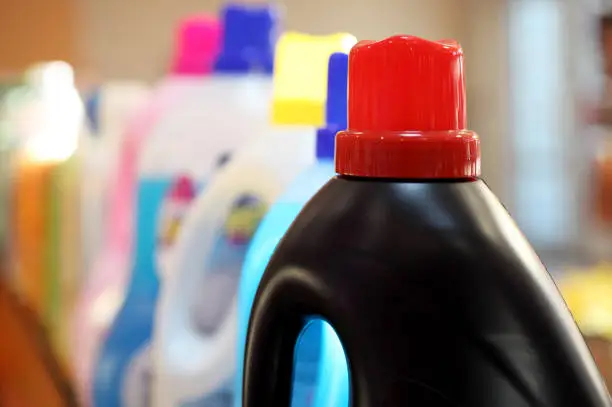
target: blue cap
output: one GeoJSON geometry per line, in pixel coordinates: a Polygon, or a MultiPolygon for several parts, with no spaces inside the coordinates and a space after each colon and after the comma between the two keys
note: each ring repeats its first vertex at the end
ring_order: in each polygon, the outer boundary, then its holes
{"type": "Polygon", "coordinates": [[[278,35],[277,31],[278,15],[277,10],[269,5],[250,5],[228,4],[223,10],[222,15],[223,35],[222,46],[214,68],[214,72],[225,73],[265,72],[271,74],[273,70],[274,52],[276,42],[278,35]]]}
{"type": "Polygon", "coordinates": [[[317,130],[316,151],[317,158],[322,159],[332,159],[334,156],[334,148],[335,136],[338,131],[346,129],[347,123],[347,102],[348,54],[342,53],[335,53],[330,56],[328,71],[328,84],[326,108],[326,127],[317,130]]]}
{"type": "Polygon", "coordinates": [[[97,134],[100,130],[100,110],[101,96],[102,92],[100,88],[96,88],[95,90],[88,95],[85,104],[85,108],[86,120],[88,121],[92,134],[97,134]]]}

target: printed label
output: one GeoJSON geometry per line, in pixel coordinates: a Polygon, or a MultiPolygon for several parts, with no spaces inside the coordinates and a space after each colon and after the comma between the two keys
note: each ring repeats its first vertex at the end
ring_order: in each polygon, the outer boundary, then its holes
{"type": "MultiPolygon", "coordinates": [[[[151,337],[158,295],[159,273],[166,251],[157,251],[161,230],[166,230],[160,218],[173,218],[176,214],[184,211],[175,211],[177,202],[169,197],[181,176],[174,178],[150,178],[144,177],[138,180],[136,210],[135,251],[133,261],[130,284],[121,308],[118,312],[102,344],[100,353],[93,379],[92,388],[94,405],[109,407],[150,407],[151,372],[149,368],[146,354],[151,337]]],[[[172,244],[165,244],[164,250],[171,249],[172,244]]]]}
{"type": "MultiPolygon", "coordinates": [[[[168,109],[156,122],[139,154],[137,168],[137,189],[135,203],[134,242],[130,281],[122,306],[104,340],[94,374],[92,389],[93,405],[108,407],[140,407],[149,405],[150,375],[143,352],[150,340],[160,285],[167,269],[165,265],[179,231],[190,200],[197,194],[192,190],[202,187],[212,173],[225,164],[245,132],[231,132],[230,137],[203,138],[202,134],[216,134],[216,130],[208,120],[201,121],[201,98],[206,88],[189,82],[173,95],[182,101],[179,108],[168,109]],[[194,124],[202,125],[202,131],[198,131],[194,124]],[[180,175],[185,173],[192,175],[194,179],[180,175]]],[[[219,126],[226,126],[229,121],[219,120],[219,126]]]]}
{"type": "MultiPolygon", "coordinates": [[[[267,204],[253,194],[244,194],[234,201],[223,227],[218,231],[210,258],[207,261],[201,291],[191,309],[192,319],[197,331],[204,336],[211,336],[216,334],[218,329],[227,317],[231,304],[235,301],[244,258],[251,239],[267,210],[267,204]]],[[[215,392],[205,395],[200,399],[183,403],[180,407],[232,407],[234,400],[234,377],[222,378],[226,384],[215,392]]]]}
{"type": "Polygon", "coordinates": [[[223,228],[218,232],[210,258],[208,259],[201,292],[192,308],[192,315],[197,331],[204,335],[213,335],[217,328],[225,318],[231,303],[235,299],[243,263],[249,243],[267,208],[265,204],[255,196],[250,194],[245,194],[237,199],[232,206],[223,228]]]}
{"type": "Polygon", "coordinates": [[[158,216],[157,247],[157,271],[163,276],[167,267],[166,262],[169,254],[175,243],[182,225],[183,219],[196,196],[196,189],[195,184],[191,177],[184,175],[178,177],[167,191],[158,216]]]}

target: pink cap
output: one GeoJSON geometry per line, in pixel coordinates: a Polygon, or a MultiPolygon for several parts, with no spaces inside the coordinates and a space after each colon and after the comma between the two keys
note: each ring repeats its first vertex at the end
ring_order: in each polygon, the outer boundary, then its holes
{"type": "Polygon", "coordinates": [[[182,202],[187,203],[193,200],[196,194],[195,186],[191,178],[185,175],[180,175],[172,185],[167,195],[168,199],[177,202],[182,202]]]}
{"type": "Polygon", "coordinates": [[[182,20],[177,27],[174,60],[172,66],[172,73],[176,74],[191,75],[199,75],[211,72],[215,60],[219,51],[221,36],[221,25],[217,19],[208,15],[198,15],[196,16],[191,16],[182,20]]]}

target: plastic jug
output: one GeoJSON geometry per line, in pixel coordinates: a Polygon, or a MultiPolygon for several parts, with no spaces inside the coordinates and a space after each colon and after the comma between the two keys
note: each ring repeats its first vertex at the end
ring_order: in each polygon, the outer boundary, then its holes
{"type": "Polygon", "coordinates": [[[104,85],[98,89],[86,105],[93,136],[89,137],[87,145],[83,148],[82,219],[82,231],[85,244],[83,259],[83,281],[71,320],[71,342],[72,366],[75,378],[75,386],[82,405],[91,405],[91,380],[94,359],[103,336],[122,301],[129,265],[129,254],[131,247],[131,219],[136,170],[135,166],[142,134],[146,134],[166,98],[154,104],[148,102],[150,91],[148,87],[136,82],[113,82],[104,85]]]}
{"type": "Polygon", "coordinates": [[[10,118],[11,112],[19,104],[20,94],[24,92],[23,85],[16,81],[13,83],[0,83],[0,256],[3,260],[3,264],[0,265],[5,274],[0,276],[6,283],[10,285],[13,279],[10,263],[10,245],[9,238],[10,232],[9,228],[11,216],[12,200],[13,159],[18,149],[19,142],[15,135],[10,118]]]}
{"type": "Polygon", "coordinates": [[[19,275],[24,269],[19,267],[17,263],[23,253],[20,249],[20,245],[27,244],[34,244],[37,238],[36,234],[29,234],[16,220],[16,216],[19,210],[16,208],[18,188],[17,170],[27,165],[28,161],[23,157],[24,153],[23,147],[27,138],[27,133],[24,128],[23,119],[27,116],[23,114],[33,102],[32,90],[23,77],[21,84],[6,91],[3,95],[2,105],[0,109],[0,124],[4,140],[1,165],[2,180],[4,213],[4,236],[0,253],[3,257],[3,273],[2,277],[9,288],[25,296],[23,277],[19,275]]]}
{"type": "Polygon", "coordinates": [[[268,207],[297,175],[314,160],[314,127],[323,122],[328,60],[331,53],[345,49],[352,37],[345,34],[319,37],[296,33],[287,33],[278,40],[275,63],[273,117],[278,127],[260,133],[236,153],[197,199],[187,214],[174,251],[170,256],[168,278],[162,292],[155,328],[155,369],[158,380],[154,399],[157,406],[233,406],[237,315],[237,290],[245,254],[251,238],[268,207]],[[302,69],[307,63],[309,70],[302,69]]]}
{"type": "MultiPolygon", "coordinates": [[[[190,46],[207,47],[210,63],[213,73],[210,77],[177,75],[165,80],[153,94],[155,100],[158,91],[168,93],[171,88],[174,101],[160,114],[146,138],[137,166],[137,187],[134,252],[130,279],[123,303],[102,345],[95,368],[93,389],[94,405],[103,407],[140,405],[149,403],[151,374],[149,346],[160,281],[165,274],[157,250],[167,251],[168,247],[158,245],[157,231],[167,194],[179,177],[188,176],[197,188],[203,188],[222,160],[250,136],[246,128],[261,132],[268,128],[268,105],[271,94],[271,68],[273,14],[267,6],[229,6],[223,10],[224,38],[221,53],[209,53],[217,48],[218,24],[209,20],[192,21],[181,29],[183,37],[188,37],[190,46]],[[245,31],[250,32],[246,42],[227,41],[231,34],[245,31]],[[205,37],[197,41],[192,37],[197,34],[205,37]]],[[[189,66],[191,62],[174,64],[182,69],[189,66]]]]}
{"type": "Polygon", "coordinates": [[[86,103],[86,108],[88,115],[92,136],[87,138],[87,144],[81,146],[83,163],[82,168],[83,178],[87,181],[82,184],[82,212],[83,268],[87,271],[91,271],[92,262],[102,245],[106,223],[110,220],[107,216],[111,192],[115,183],[114,175],[117,167],[127,126],[133,120],[136,113],[144,108],[150,93],[149,87],[141,83],[130,81],[113,81],[105,83],[98,88],[86,103]]]}
{"type": "Polygon", "coordinates": [[[480,156],[478,135],[466,129],[466,106],[462,48],[453,41],[432,42],[410,36],[394,36],[378,42],[362,41],[352,49],[349,58],[348,129],[336,135],[335,168],[338,175],[330,180],[303,209],[276,249],[263,276],[253,306],[247,339],[244,372],[243,407],[289,406],[294,342],[311,317],[322,318],[335,329],[345,350],[349,370],[351,406],[359,407],[398,406],[490,406],[611,406],[610,398],[581,335],[546,269],[495,196],[480,178],[480,156]]]}
{"type": "Polygon", "coordinates": [[[16,269],[16,287],[26,302],[34,311],[44,326],[49,330],[54,348],[60,354],[62,362],[67,362],[67,355],[69,315],[73,309],[80,272],[79,263],[80,259],[78,179],[80,167],[78,145],[85,135],[83,104],[74,85],[74,74],[71,66],[61,61],[53,61],[32,66],[25,74],[28,94],[19,108],[12,113],[16,134],[23,146],[15,157],[14,188],[14,262],[16,269]]]}
{"type": "MultiPolygon", "coordinates": [[[[334,175],[333,159],[335,134],[338,130],[346,128],[348,54],[336,53],[329,58],[328,85],[326,108],[326,126],[317,130],[316,145],[316,162],[298,176],[289,187],[272,206],[262,221],[254,236],[246,255],[238,293],[238,321],[236,394],[242,394],[242,377],[247,329],[251,308],[256,291],[269,259],[280,240],[308,200],[334,175]]],[[[300,339],[299,345],[296,349],[296,362],[293,386],[292,407],[312,406],[348,407],[348,376],[343,351],[333,330],[329,326],[318,321],[313,321],[300,339]]],[[[242,407],[242,397],[236,397],[234,407],[242,407]]]]}
{"type": "MultiPolygon", "coordinates": [[[[148,268],[144,274],[148,283],[137,297],[132,298],[126,323],[138,321],[139,314],[134,315],[134,305],[141,301],[144,306],[154,307],[157,287],[153,258],[155,213],[138,211],[137,203],[142,204],[137,179],[141,177],[143,162],[151,150],[150,141],[158,127],[177,106],[183,107],[195,101],[185,98],[186,83],[192,83],[200,89],[210,73],[217,53],[220,24],[210,16],[192,16],[180,21],[177,27],[175,52],[171,74],[155,88],[146,105],[128,126],[115,177],[115,190],[112,194],[109,225],[101,254],[94,263],[89,282],[81,298],[90,305],[80,308],[75,331],[75,343],[79,343],[77,337],[82,336],[76,362],[80,369],[79,387],[82,402],[87,405],[106,405],[113,400],[111,405],[121,405],[122,379],[116,375],[112,380],[113,371],[96,375],[103,360],[104,345],[108,335],[108,331],[121,308],[127,301],[126,295],[134,285],[132,270],[134,261],[135,237],[131,231],[143,215],[151,237],[139,236],[149,242],[150,251],[141,257],[147,260],[148,268]]],[[[129,353],[148,337],[146,309],[141,317],[145,323],[135,327],[126,348],[110,349],[110,354],[122,351],[129,353]]],[[[146,398],[146,382],[134,389],[135,397],[146,398]]],[[[122,372],[125,368],[125,361],[112,360],[112,368],[122,372]]],[[[115,330],[116,342],[124,339],[120,328],[115,330]]],[[[157,200],[163,201],[165,191],[161,190],[157,200]]]]}

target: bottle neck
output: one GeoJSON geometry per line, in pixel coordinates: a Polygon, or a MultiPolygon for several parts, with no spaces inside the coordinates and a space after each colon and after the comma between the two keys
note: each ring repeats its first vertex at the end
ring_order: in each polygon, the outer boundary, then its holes
{"type": "Polygon", "coordinates": [[[332,160],[334,159],[335,143],[335,136],[337,132],[341,129],[336,126],[328,125],[328,126],[317,129],[316,142],[316,155],[317,161],[332,160]]]}

